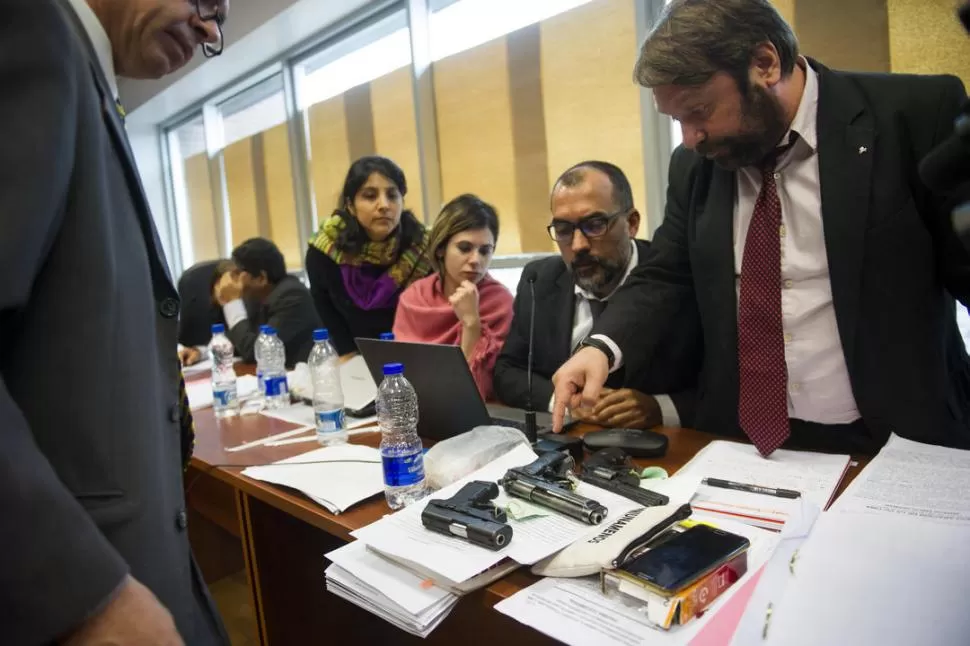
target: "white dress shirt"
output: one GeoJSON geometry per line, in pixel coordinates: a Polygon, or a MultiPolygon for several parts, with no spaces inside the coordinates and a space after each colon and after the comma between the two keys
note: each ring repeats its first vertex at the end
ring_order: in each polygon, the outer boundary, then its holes
{"type": "MultiPolygon", "coordinates": [[[[780,228],[782,293],[781,298],[786,361],[788,376],[788,412],[790,417],[826,424],[850,423],[860,417],[852,390],[836,321],[823,228],[817,144],[818,81],[816,73],[801,56],[797,63],[806,73],[806,83],[794,120],[782,143],[787,144],[796,132],[798,136],[793,146],[779,160],[775,175],[782,211],[782,224],[780,228]]],[[[733,240],[736,289],[739,295],[741,269],[745,242],[761,184],[761,169],[746,166],[737,172],[737,189],[734,207],[733,240]]],[[[621,366],[622,356],[617,353],[614,370],[621,366]]]]}
{"type": "Polygon", "coordinates": [[[88,37],[92,44],[107,82],[114,98],[118,99],[119,93],[113,60],[113,52],[111,43],[100,21],[85,0],[68,0],[68,3],[77,15],[86,32],[88,37]]]}
{"type": "MultiPolygon", "coordinates": [[[[617,287],[601,300],[577,285],[573,288],[575,292],[573,323],[570,348],[573,352],[581,341],[588,336],[593,326],[593,317],[589,301],[594,300],[607,301],[626,281],[633,270],[639,263],[639,252],[635,241],[631,240],[632,253],[622,278],[617,287]]],[[[680,427],[680,419],[676,408],[668,395],[653,395],[661,410],[663,425],[669,427],[680,427]]],[[[612,341],[598,334],[597,337],[614,346],[612,341]]],[[[549,407],[550,413],[553,409],[554,395],[549,407]]]]}

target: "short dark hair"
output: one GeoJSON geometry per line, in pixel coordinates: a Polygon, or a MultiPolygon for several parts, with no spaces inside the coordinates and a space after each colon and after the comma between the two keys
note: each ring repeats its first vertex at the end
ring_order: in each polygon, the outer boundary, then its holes
{"type": "Polygon", "coordinates": [[[749,70],[755,49],[762,43],[770,42],[778,52],[783,76],[788,77],[793,71],[798,55],[798,42],[790,26],[768,0],[671,0],[644,41],[634,71],[635,81],[648,88],[666,85],[700,85],[706,83],[717,71],[732,75],[743,95],[747,93],[749,82],[749,70]]]}
{"type": "Polygon", "coordinates": [[[279,283],[287,274],[284,256],[273,242],[264,238],[252,238],[245,241],[235,248],[232,253],[232,261],[239,269],[257,277],[263,272],[265,272],[269,283],[274,285],[279,283]]]}
{"type": "MultiPolygon", "coordinates": [[[[396,186],[402,197],[407,194],[407,184],[404,172],[396,163],[385,157],[373,155],[359,158],[350,167],[346,176],[338,203],[334,213],[344,219],[346,225],[337,237],[336,246],[342,252],[352,254],[358,253],[369,240],[365,230],[349,210],[356,196],[371,175],[377,172],[396,186]]],[[[399,226],[401,240],[398,252],[402,253],[424,239],[424,228],[412,211],[406,209],[402,211],[399,226]]]]}
{"type": "Polygon", "coordinates": [[[433,226],[429,237],[428,248],[429,259],[435,268],[441,271],[439,256],[453,236],[466,231],[472,231],[487,228],[491,232],[497,244],[499,233],[499,221],[497,213],[494,207],[472,194],[463,194],[449,201],[442,209],[433,226]]]}
{"type": "Polygon", "coordinates": [[[586,171],[592,169],[600,172],[606,175],[612,185],[612,200],[616,211],[626,211],[634,209],[634,204],[631,186],[623,171],[617,166],[608,162],[596,160],[587,160],[574,165],[562,173],[553,185],[554,189],[559,186],[573,187],[578,185],[585,179],[586,171]]]}

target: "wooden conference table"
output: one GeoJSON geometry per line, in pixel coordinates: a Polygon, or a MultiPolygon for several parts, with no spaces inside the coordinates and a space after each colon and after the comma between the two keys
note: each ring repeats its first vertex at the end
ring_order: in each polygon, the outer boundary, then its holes
{"type": "MultiPolygon", "coordinates": [[[[259,644],[277,646],[325,644],[444,644],[481,645],[551,644],[556,642],[492,609],[494,604],[538,580],[524,568],[497,582],[462,599],[448,618],[425,640],[418,639],[326,591],[324,571],[328,564],[324,554],[353,539],[349,534],[390,512],[382,496],[356,505],[343,514],[333,515],[298,492],[245,477],[239,473],[247,466],[270,463],[317,448],[312,442],[273,447],[260,446],[229,453],[225,449],[295,428],[293,424],[255,414],[217,421],[211,408],[194,413],[197,437],[195,451],[185,478],[190,540],[205,579],[210,583],[245,570],[256,618],[259,644]]],[[[666,456],[642,464],[661,466],[672,474],[717,436],[687,429],[664,428],[670,442],[666,456]]],[[[376,432],[352,436],[351,441],[376,447],[381,436],[376,432]]],[[[853,467],[842,485],[843,489],[861,469],[853,467]]],[[[590,427],[575,429],[577,435],[594,429],[590,427]]],[[[242,367],[241,372],[252,372],[252,368],[242,367]]]]}

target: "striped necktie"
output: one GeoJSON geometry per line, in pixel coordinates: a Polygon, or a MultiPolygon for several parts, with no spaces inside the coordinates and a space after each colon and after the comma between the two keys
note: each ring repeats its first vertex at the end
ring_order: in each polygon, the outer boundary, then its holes
{"type": "Polygon", "coordinates": [[[185,386],[185,381],[180,368],[179,391],[180,419],[180,443],[183,468],[187,469],[194,449],[195,441],[195,433],[194,422],[185,386]]]}

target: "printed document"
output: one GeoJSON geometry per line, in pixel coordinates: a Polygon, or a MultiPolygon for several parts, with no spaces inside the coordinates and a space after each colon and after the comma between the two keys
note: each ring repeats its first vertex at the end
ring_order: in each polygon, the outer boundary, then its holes
{"type": "Polygon", "coordinates": [[[970,451],[953,449],[916,442],[893,435],[887,444],[847,489],[832,510],[895,514],[950,523],[970,524],[970,451]]]}
{"type": "Polygon", "coordinates": [[[602,595],[598,576],[578,579],[545,578],[496,605],[496,610],[570,646],[648,646],[653,644],[675,646],[688,645],[763,565],[776,547],[779,538],[773,532],[703,514],[695,514],[692,519],[713,524],[725,530],[748,537],[750,541],[748,572],[730,588],[700,617],[685,626],[675,626],[667,631],[656,627],[646,619],[644,613],[625,605],[620,600],[602,595]]]}
{"type": "MultiPolygon", "coordinates": [[[[593,499],[606,506],[609,512],[602,525],[592,526],[544,508],[541,516],[509,521],[513,531],[513,538],[505,548],[495,551],[474,545],[462,539],[426,530],[421,521],[421,514],[428,500],[417,502],[396,513],[354,532],[355,537],[387,555],[412,561],[455,582],[460,583],[480,573],[507,557],[521,564],[530,565],[590,534],[599,532],[625,513],[639,506],[634,502],[581,482],[575,492],[593,499]]],[[[431,498],[450,498],[469,481],[476,480],[496,482],[511,468],[529,464],[538,457],[527,445],[520,445],[469,476],[433,494],[431,498]]],[[[494,502],[501,507],[507,506],[511,499],[500,488],[500,493],[494,502]]]]}

